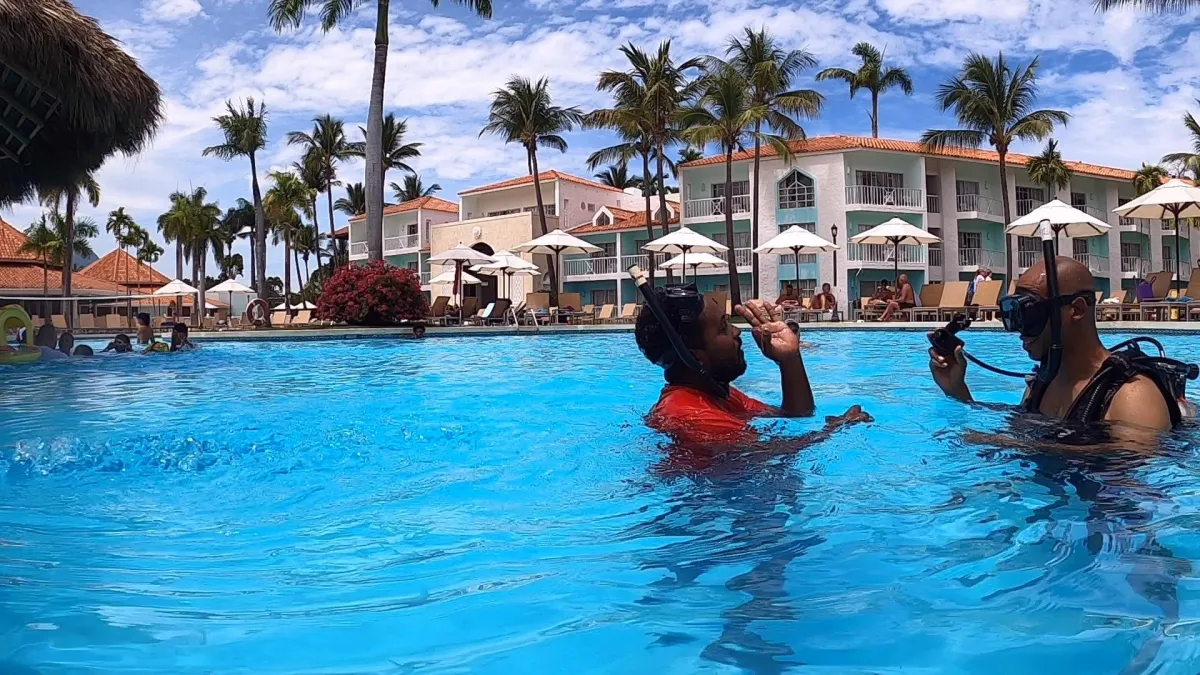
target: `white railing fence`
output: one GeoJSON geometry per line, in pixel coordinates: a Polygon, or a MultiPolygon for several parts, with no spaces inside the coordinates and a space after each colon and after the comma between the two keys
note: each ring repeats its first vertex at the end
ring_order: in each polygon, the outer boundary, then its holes
{"type": "Polygon", "coordinates": [[[939,247],[930,246],[928,250],[928,263],[930,267],[941,267],[943,263],[943,249],[939,247]]]}
{"type": "Polygon", "coordinates": [[[1020,250],[1018,253],[1018,267],[1024,269],[1032,266],[1042,259],[1042,254],[1040,250],[1020,250]]]}
{"type": "Polygon", "coordinates": [[[973,269],[979,267],[996,268],[998,269],[1004,266],[1004,252],[980,248],[961,248],[959,251],[959,266],[973,269]]]}
{"type": "Polygon", "coordinates": [[[564,275],[568,277],[593,275],[616,274],[620,271],[619,260],[615,255],[611,257],[579,258],[564,260],[564,275]]]}
{"type": "Polygon", "coordinates": [[[929,213],[940,213],[941,211],[940,195],[926,195],[926,211],[929,213]]]}
{"type": "Polygon", "coordinates": [[[1107,273],[1109,270],[1109,257],[1088,253],[1079,253],[1072,255],[1076,260],[1087,266],[1092,273],[1107,273]]]}
{"type": "Polygon", "coordinates": [[[1118,220],[1120,228],[1126,231],[1138,232],[1144,235],[1149,236],[1151,232],[1151,220],[1143,218],[1128,218],[1121,216],[1118,220]]]}
{"type": "MultiPolygon", "coordinates": [[[[723,196],[716,198],[690,199],[685,202],[684,214],[685,218],[700,218],[725,215],[726,200],[723,196]]],[[[750,213],[750,195],[734,195],[731,200],[732,214],[750,213]]]]}
{"type": "MultiPolygon", "coordinates": [[[[878,263],[895,263],[894,247],[890,244],[852,244],[847,244],[847,260],[853,262],[878,263]]],[[[926,258],[924,246],[902,245],[899,248],[899,259],[900,265],[923,265],[926,258]]]]}
{"type": "Polygon", "coordinates": [[[851,205],[867,205],[894,206],[908,208],[922,209],[926,207],[923,190],[915,188],[889,188],[873,186],[861,186],[853,185],[846,187],[846,204],[851,205]]]}
{"type": "Polygon", "coordinates": [[[368,244],[364,241],[362,242],[351,242],[350,245],[349,254],[351,257],[358,256],[365,256],[369,255],[368,244]]]}
{"type": "Polygon", "coordinates": [[[1149,274],[1151,262],[1139,256],[1121,256],[1121,273],[1134,273],[1141,277],[1149,274]]]}
{"type": "Polygon", "coordinates": [[[1032,199],[1018,199],[1016,202],[1016,216],[1021,217],[1027,215],[1035,209],[1043,204],[1043,201],[1032,199]]]}
{"type": "Polygon", "coordinates": [[[976,194],[960,194],[956,196],[956,209],[958,213],[971,212],[975,212],[998,216],[1003,216],[1003,206],[1000,201],[976,194]]]}

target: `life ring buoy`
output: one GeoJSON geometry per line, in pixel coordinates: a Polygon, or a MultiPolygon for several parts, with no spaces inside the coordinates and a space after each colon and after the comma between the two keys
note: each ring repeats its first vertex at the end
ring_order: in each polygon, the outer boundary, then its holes
{"type": "Polygon", "coordinates": [[[31,318],[21,306],[13,304],[0,308],[0,365],[28,363],[38,361],[42,355],[40,350],[34,345],[34,330],[31,318]],[[7,332],[12,324],[16,324],[17,329],[25,328],[25,344],[16,348],[10,347],[7,343],[7,332]]]}
{"type": "Polygon", "coordinates": [[[249,302],[243,317],[248,324],[258,327],[267,324],[270,308],[266,301],[260,298],[255,298],[249,302]]]}

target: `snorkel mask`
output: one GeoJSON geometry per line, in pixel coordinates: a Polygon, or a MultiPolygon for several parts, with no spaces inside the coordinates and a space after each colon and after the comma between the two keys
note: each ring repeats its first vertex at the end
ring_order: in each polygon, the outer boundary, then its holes
{"type": "Polygon", "coordinates": [[[1058,287],[1056,253],[1054,245],[1054,232],[1050,221],[1046,219],[1039,222],[1039,234],[1048,290],[1048,298],[1043,298],[1027,291],[1021,291],[1002,298],[999,303],[1003,325],[1006,331],[1017,332],[1023,337],[1032,338],[1041,334],[1049,321],[1051,333],[1051,345],[1044,360],[1036,370],[1036,379],[1044,384],[1053,380],[1061,366],[1063,349],[1062,340],[1062,319],[1060,309],[1080,297],[1088,297],[1090,306],[1095,304],[1094,291],[1081,292],[1067,296],[1060,296],[1058,287]]]}
{"type": "Polygon", "coordinates": [[[646,307],[651,311],[670,342],[672,349],[665,352],[655,363],[668,371],[677,364],[681,364],[696,373],[707,388],[722,397],[728,396],[728,386],[717,382],[696,358],[671,320],[671,315],[675,316],[680,325],[690,326],[697,325],[704,310],[704,297],[693,284],[665,287],[662,299],[639,266],[629,267],[628,272],[644,298],[646,307]]]}

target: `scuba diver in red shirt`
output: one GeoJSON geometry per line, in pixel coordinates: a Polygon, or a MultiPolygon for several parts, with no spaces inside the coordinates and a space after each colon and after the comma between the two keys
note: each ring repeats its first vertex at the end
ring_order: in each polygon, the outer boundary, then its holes
{"type": "MultiPolygon", "coordinates": [[[[653,288],[637,267],[630,271],[646,301],[635,328],[636,342],[647,359],[663,368],[667,384],[647,419],[648,425],[688,444],[755,445],[761,448],[765,440],[746,423],[757,417],[809,417],[816,411],[813,396],[800,353],[798,335],[783,321],[779,307],[755,299],[735,309],[747,322],[764,356],[779,365],[784,399],[779,407],[769,406],[738,391],[730,384],[747,370],[740,329],[731,323],[716,299],[699,294],[693,285],[653,288]]],[[[824,430],[795,439],[776,439],[795,451],[798,441],[805,445],[822,440],[839,427],[872,420],[859,406],[852,406],[844,415],[827,418],[824,430]]]]}

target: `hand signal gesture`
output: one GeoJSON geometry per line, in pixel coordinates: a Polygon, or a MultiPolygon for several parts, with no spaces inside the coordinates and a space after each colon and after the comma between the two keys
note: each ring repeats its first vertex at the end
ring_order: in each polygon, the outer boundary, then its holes
{"type": "Polygon", "coordinates": [[[791,330],[783,320],[781,309],[770,303],[755,299],[734,308],[750,325],[752,334],[765,357],[778,363],[790,358],[799,358],[799,336],[791,330]]]}

